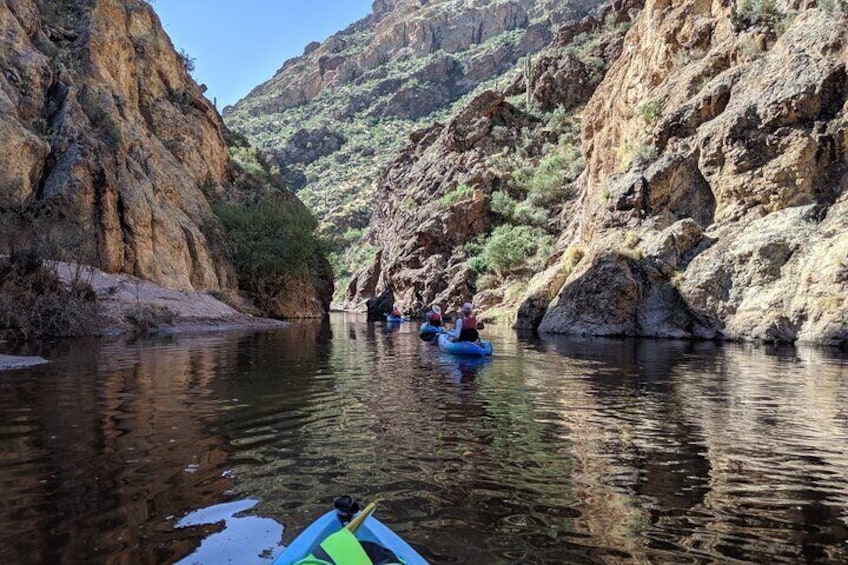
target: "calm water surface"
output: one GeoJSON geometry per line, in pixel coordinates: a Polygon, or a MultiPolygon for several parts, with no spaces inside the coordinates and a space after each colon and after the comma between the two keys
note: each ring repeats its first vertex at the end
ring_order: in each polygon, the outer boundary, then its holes
{"type": "Polygon", "coordinates": [[[267,563],[340,493],[379,501],[378,515],[434,563],[847,563],[848,552],[848,357],[831,351],[672,342],[520,338],[507,328],[486,329],[495,344],[496,357],[483,363],[461,362],[418,340],[412,324],[395,331],[338,314],[325,324],[300,324],[271,333],[170,336],[144,340],[61,342],[17,352],[47,355],[52,365],[0,374],[0,563],[267,563]]]}

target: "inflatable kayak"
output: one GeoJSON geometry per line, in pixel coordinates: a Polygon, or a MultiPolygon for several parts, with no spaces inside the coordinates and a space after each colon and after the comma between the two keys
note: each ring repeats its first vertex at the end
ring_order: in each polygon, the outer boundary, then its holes
{"type": "Polygon", "coordinates": [[[444,333],[444,329],[441,327],[433,326],[426,322],[421,326],[419,332],[419,336],[422,340],[427,341],[432,343],[436,343],[436,338],[439,334],[444,333]]]}
{"type": "Polygon", "coordinates": [[[461,341],[452,341],[448,335],[444,334],[439,335],[438,344],[441,351],[455,355],[468,356],[476,356],[480,357],[488,355],[492,355],[493,350],[491,342],[487,341],[469,342],[461,341]]]}
{"type": "Polygon", "coordinates": [[[395,559],[384,560],[393,554],[407,565],[429,565],[427,561],[400,537],[370,514],[373,504],[353,518],[338,510],[330,511],[316,520],[294,540],[273,563],[273,565],[293,565],[302,561],[306,564],[319,562],[315,558],[327,560],[328,554],[342,546],[342,552],[347,558],[351,548],[344,548],[345,543],[350,544],[350,540],[339,539],[339,536],[355,537],[354,546],[360,546],[374,562],[396,563],[395,559]],[[352,533],[341,532],[342,529],[350,530],[355,522],[352,533]]]}

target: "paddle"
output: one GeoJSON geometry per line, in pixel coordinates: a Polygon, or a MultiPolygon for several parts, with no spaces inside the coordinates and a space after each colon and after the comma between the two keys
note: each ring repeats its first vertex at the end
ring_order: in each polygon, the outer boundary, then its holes
{"type": "Polygon", "coordinates": [[[363,510],[347,524],[346,529],[352,533],[355,533],[356,531],[367,518],[375,511],[376,507],[376,503],[373,502],[368,504],[364,510],[363,510]]]}

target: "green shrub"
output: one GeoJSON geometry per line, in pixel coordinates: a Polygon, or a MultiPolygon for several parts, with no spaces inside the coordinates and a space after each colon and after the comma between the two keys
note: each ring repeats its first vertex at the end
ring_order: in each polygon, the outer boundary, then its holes
{"type": "Polygon", "coordinates": [[[482,258],[488,271],[504,276],[517,271],[533,268],[533,258],[539,250],[549,246],[553,238],[541,230],[525,226],[497,226],[487,239],[482,250],[482,258]]]}
{"type": "Polygon", "coordinates": [[[646,124],[651,125],[655,124],[660,119],[661,111],[659,103],[655,102],[649,102],[639,106],[639,113],[646,124]]]}
{"type": "Polygon", "coordinates": [[[357,242],[363,237],[364,233],[364,229],[358,228],[350,228],[346,230],[343,236],[343,239],[348,242],[357,242]]]}
{"type": "Polygon", "coordinates": [[[620,171],[624,172],[630,169],[631,165],[645,165],[657,159],[659,155],[658,148],[644,139],[634,144],[629,140],[624,140],[619,148],[618,152],[620,160],[620,171]]]}
{"type": "Polygon", "coordinates": [[[558,146],[541,160],[535,167],[523,167],[516,170],[513,175],[513,180],[517,188],[541,206],[559,203],[571,196],[571,190],[570,183],[574,181],[584,168],[584,163],[579,149],[576,145],[566,144],[558,146]]]}
{"type": "Polygon", "coordinates": [[[273,297],[287,281],[295,279],[310,279],[322,271],[323,259],[326,252],[324,244],[315,234],[317,223],[308,211],[295,200],[272,194],[263,197],[253,203],[234,203],[220,202],[214,206],[214,212],[221,221],[233,264],[238,274],[242,288],[254,293],[261,299],[273,297]]]}
{"type": "Polygon", "coordinates": [[[734,23],[739,29],[748,29],[754,27],[765,27],[777,35],[779,35],[786,29],[794,14],[782,11],[779,6],[777,0],[738,0],[733,17],[734,23]]]}
{"type": "Polygon", "coordinates": [[[564,107],[559,106],[552,111],[548,116],[547,128],[552,131],[571,131],[576,129],[577,137],[579,137],[579,122],[575,117],[573,112],[564,108],[564,107]]]}
{"type": "Polygon", "coordinates": [[[489,266],[484,257],[480,255],[470,257],[467,261],[466,264],[469,270],[473,273],[477,274],[481,274],[485,273],[489,271],[489,266]]]}
{"type": "Polygon", "coordinates": [[[656,160],[659,154],[657,147],[652,144],[643,142],[636,145],[634,149],[634,159],[640,162],[647,163],[656,160]]]}
{"type": "Polygon", "coordinates": [[[579,247],[572,247],[567,248],[561,259],[561,271],[565,276],[569,276],[585,255],[584,251],[579,247]]]}
{"type": "Polygon", "coordinates": [[[465,184],[459,184],[456,188],[440,197],[439,202],[441,206],[446,208],[449,207],[461,199],[472,196],[475,191],[473,188],[465,184]]]}
{"type": "Polygon", "coordinates": [[[515,199],[506,192],[499,191],[492,194],[490,206],[492,212],[507,219],[511,219],[518,203],[515,199]]]}
{"type": "Polygon", "coordinates": [[[848,14],[848,0],[818,0],[818,5],[830,13],[835,14],[848,14]]]}
{"type": "Polygon", "coordinates": [[[548,223],[550,219],[550,213],[544,208],[536,205],[529,199],[516,206],[513,216],[514,221],[518,224],[523,225],[541,227],[545,227],[548,223]]]}

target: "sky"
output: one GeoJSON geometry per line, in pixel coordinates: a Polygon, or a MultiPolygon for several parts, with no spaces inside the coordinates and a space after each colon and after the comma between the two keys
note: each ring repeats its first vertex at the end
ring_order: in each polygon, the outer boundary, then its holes
{"type": "Polygon", "coordinates": [[[372,0],[156,0],[151,2],[178,51],[182,50],[195,59],[194,79],[199,83],[208,85],[206,96],[211,100],[217,99],[219,109],[236,102],[247,94],[252,88],[271,78],[286,60],[302,54],[305,46],[312,41],[321,41],[370,13],[372,0]]]}

